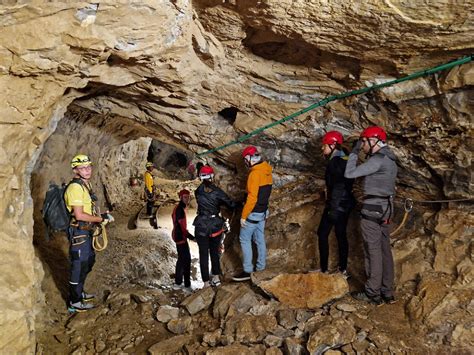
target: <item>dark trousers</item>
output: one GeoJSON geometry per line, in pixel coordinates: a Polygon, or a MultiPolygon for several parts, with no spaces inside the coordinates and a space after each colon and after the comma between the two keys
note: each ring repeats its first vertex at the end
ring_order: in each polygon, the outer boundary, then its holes
{"type": "Polygon", "coordinates": [[[74,228],[69,228],[69,234],[70,246],[69,250],[70,264],[69,295],[69,303],[75,303],[82,300],[82,293],[84,290],[84,286],[87,275],[92,269],[95,262],[95,252],[92,246],[92,236],[88,234],[81,244],[73,245],[72,240],[73,235],[80,233],[84,233],[84,231],[79,231],[74,228]]]}
{"type": "Polygon", "coordinates": [[[154,200],[147,200],[146,208],[146,212],[148,216],[151,216],[153,211],[154,204],[154,200]]]}
{"type": "Polygon", "coordinates": [[[338,244],[339,260],[339,271],[347,270],[348,250],[349,248],[346,233],[346,229],[348,221],[349,212],[342,212],[338,211],[331,214],[329,208],[325,208],[323,212],[317,232],[320,258],[320,265],[321,271],[326,272],[328,268],[329,245],[328,238],[333,226],[335,227],[335,232],[338,244]]]}
{"type": "Polygon", "coordinates": [[[382,295],[386,297],[393,296],[394,265],[390,242],[389,228],[387,224],[381,224],[362,218],[361,221],[361,229],[364,242],[365,265],[367,280],[365,287],[366,293],[370,296],[378,296],[382,295]]]}
{"type": "Polygon", "coordinates": [[[189,246],[187,240],[184,244],[176,244],[178,257],[176,264],[175,277],[175,282],[177,285],[181,285],[184,277],[184,287],[191,287],[190,275],[191,265],[191,258],[189,246]]]}
{"type": "Polygon", "coordinates": [[[221,275],[220,261],[220,257],[219,248],[222,236],[222,234],[216,237],[198,236],[197,235],[196,239],[199,249],[200,269],[203,282],[209,281],[209,253],[211,260],[211,271],[213,275],[221,275]]]}

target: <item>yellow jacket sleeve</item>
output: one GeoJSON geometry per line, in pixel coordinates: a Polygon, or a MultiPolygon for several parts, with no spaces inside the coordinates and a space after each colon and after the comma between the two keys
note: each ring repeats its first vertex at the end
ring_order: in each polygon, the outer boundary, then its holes
{"type": "Polygon", "coordinates": [[[259,187],[258,175],[255,171],[251,171],[248,178],[247,183],[247,197],[246,202],[243,208],[241,218],[245,220],[252,211],[257,203],[259,187]]]}
{"type": "Polygon", "coordinates": [[[150,193],[154,192],[153,191],[153,189],[154,183],[153,178],[151,173],[147,171],[146,173],[145,171],[144,177],[146,190],[150,193]]]}

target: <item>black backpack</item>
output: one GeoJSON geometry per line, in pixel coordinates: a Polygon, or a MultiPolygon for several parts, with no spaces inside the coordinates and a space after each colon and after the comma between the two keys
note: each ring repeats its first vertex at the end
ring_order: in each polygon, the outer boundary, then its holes
{"type": "Polygon", "coordinates": [[[46,239],[49,241],[55,232],[66,232],[70,224],[72,216],[66,206],[64,195],[67,188],[71,183],[78,183],[83,187],[83,183],[81,179],[74,179],[68,184],[63,184],[61,187],[51,182],[45,196],[45,199],[43,204],[42,213],[43,220],[46,226],[46,239]]]}

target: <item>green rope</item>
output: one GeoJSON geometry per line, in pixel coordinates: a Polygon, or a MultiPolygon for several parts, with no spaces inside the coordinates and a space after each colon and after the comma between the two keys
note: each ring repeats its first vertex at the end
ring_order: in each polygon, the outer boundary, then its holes
{"type": "Polygon", "coordinates": [[[279,120],[266,125],[248,133],[231,142],[225,144],[198,154],[197,155],[198,158],[226,148],[233,145],[238,144],[266,130],[291,120],[307,112],[323,106],[333,101],[338,100],[352,96],[362,94],[397,84],[406,81],[433,74],[437,72],[453,68],[453,67],[462,65],[474,60],[474,54],[466,57],[428,69],[422,70],[401,78],[370,86],[360,89],[350,91],[330,96],[320,101],[287,116],[279,120]]]}

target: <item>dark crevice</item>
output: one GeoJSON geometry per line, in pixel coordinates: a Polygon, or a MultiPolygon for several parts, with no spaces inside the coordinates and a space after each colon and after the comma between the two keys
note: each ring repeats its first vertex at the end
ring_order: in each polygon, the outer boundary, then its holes
{"type": "Polygon", "coordinates": [[[229,124],[233,125],[237,117],[237,113],[240,111],[235,107],[231,106],[231,107],[224,108],[224,109],[218,112],[218,115],[228,122],[229,122],[229,124]]]}

